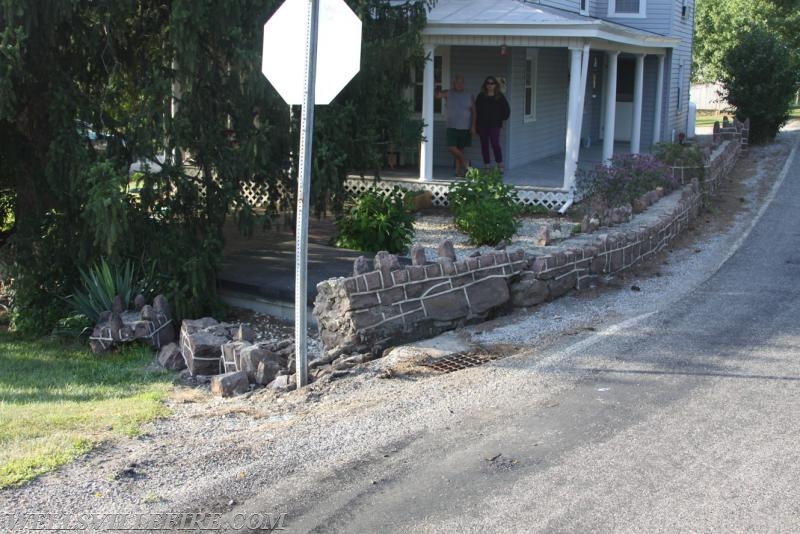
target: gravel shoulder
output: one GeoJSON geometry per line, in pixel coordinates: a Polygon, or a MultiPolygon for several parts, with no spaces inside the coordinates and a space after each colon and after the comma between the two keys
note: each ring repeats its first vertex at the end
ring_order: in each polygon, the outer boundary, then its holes
{"type": "Polygon", "coordinates": [[[411,450],[418,455],[434,445],[427,438],[436,436],[436,447],[446,446],[450,429],[461,425],[469,432],[481,418],[503,413],[504,408],[524,402],[533,408],[543,407],[580,380],[580,373],[543,373],[554,366],[554,353],[560,369],[580,360],[580,350],[558,350],[623,327],[627,322],[670,305],[716,271],[754,219],[800,136],[800,124],[792,123],[771,145],[754,147],[725,182],[708,210],[682,239],[652,261],[624,277],[609,279],[606,285],[448,334],[456,341],[505,358],[480,367],[443,375],[393,359],[379,360],[355,368],[350,375],[288,393],[259,390],[235,399],[215,399],[204,388],[177,386],[168,403],[173,415],[146,426],[140,436],[108,443],[70,465],[22,487],[0,491],[0,504],[5,510],[23,513],[82,513],[231,512],[256,495],[275,503],[277,512],[312,509],[319,483],[347,471],[357,477],[369,472],[368,464],[376,458],[390,458],[381,470],[401,469],[411,450]]]}

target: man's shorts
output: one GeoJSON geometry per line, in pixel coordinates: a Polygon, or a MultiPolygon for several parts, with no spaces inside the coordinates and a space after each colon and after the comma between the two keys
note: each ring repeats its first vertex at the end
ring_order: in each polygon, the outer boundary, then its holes
{"type": "Polygon", "coordinates": [[[471,134],[469,130],[464,130],[452,128],[446,128],[446,142],[447,146],[454,146],[460,148],[465,148],[471,146],[471,134]]]}

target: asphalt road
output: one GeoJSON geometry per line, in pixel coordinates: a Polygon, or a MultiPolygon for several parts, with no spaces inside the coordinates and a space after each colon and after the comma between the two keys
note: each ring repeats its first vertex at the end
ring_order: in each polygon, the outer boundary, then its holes
{"type": "Polygon", "coordinates": [[[800,532],[800,223],[800,162],[793,160],[763,215],[727,261],[696,290],[664,309],[632,318],[601,332],[550,347],[542,353],[519,353],[516,360],[537,359],[536,371],[521,366],[519,372],[536,372],[546,393],[535,396],[520,394],[512,404],[487,405],[455,425],[423,428],[380,450],[364,451],[363,457],[324,476],[302,478],[264,491],[235,510],[285,510],[287,532],[590,532],[800,532]]]}

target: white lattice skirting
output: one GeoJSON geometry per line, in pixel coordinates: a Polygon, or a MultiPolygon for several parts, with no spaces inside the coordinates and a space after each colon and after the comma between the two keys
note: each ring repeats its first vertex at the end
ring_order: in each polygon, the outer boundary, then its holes
{"type": "MultiPolygon", "coordinates": [[[[384,178],[379,181],[369,178],[351,177],[345,181],[344,190],[351,194],[358,194],[372,188],[387,193],[397,186],[414,191],[430,191],[433,196],[433,205],[438,206],[448,206],[447,195],[452,183],[445,181],[427,181],[423,182],[413,179],[384,178]]],[[[566,191],[543,188],[538,188],[530,186],[516,186],[517,194],[521,204],[528,206],[539,205],[543,206],[550,210],[557,210],[566,204],[571,198],[570,194],[566,191]]]]}
{"type": "MultiPolygon", "coordinates": [[[[347,193],[355,195],[370,189],[374,188],[383,193],[389,193],[395,186],[414,191],[430,191],[433,196],[433,206],[448,206],[447,195],[452,182],[440,181],[431,181],[423,182],[413,179],[382,179],[376,182],[373,178],[349,177],[345,183],[344,188],[347,193]]],[[[540,205],[550,210],[557,210],[567,203],[571,199],[569,193],[559,190],[526,186],[516,186],[517,194],[521,204],[528,206],[540,205]]],[[[250,183],[243,185],[243,193],[248,204],[253,207],[259,207],[269,204],[269,194],[266,187],[250,183]]],[[[283,185],[279,186],[281,196],[290,194],[283,185]]]]}
{"type": "MultiPolygon", "coordinates": [[[[242,185],[242,193],[248,205],[252,207],[260,207],[268,205],[270,200],[270,196],[267,186],[250,182],[242,185]]],[[[280,198],[286,198],[293,193],[288,190],[284,184],[278,182],[277,187],[280,198]]]]}

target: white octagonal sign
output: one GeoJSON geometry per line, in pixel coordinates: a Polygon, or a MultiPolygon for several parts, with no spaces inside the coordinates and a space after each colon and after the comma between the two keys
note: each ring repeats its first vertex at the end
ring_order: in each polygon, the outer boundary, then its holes
{"type": "MultiPolygon", "coordinates": [[[[285,101],[291,105],[302,105],[305,74],[306,49],[309,38],[308,7],[310,0],[287,0],[265,24],[262,59],[262,72],[285,101]]],[[[319,10],[315,94],[315,104],[328,104],[360,69],[361,31],[361,22],[343,0],[319,0],[319,10]]]]}

